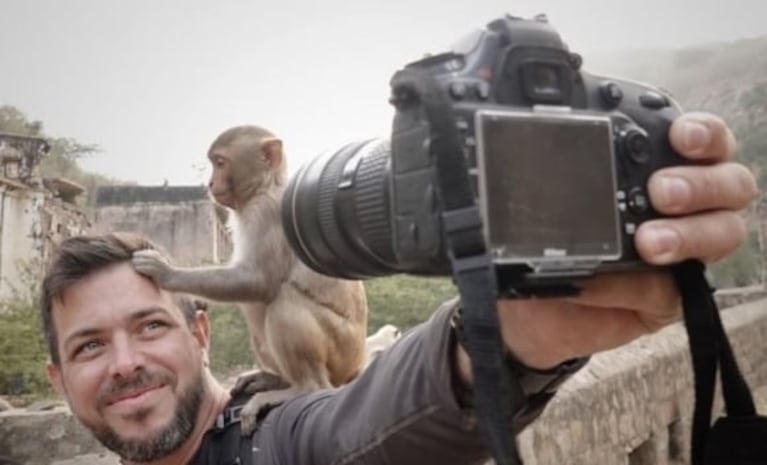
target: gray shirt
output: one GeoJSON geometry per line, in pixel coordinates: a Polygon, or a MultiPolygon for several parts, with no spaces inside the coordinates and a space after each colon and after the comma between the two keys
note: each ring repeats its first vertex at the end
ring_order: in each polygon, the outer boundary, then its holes
{"type": "MultiPolygon", "coordinates": [[[[262,422],[253,438],[255,464],[275,465],[328,465],[357,464],[382,465],[435,464],[450,465],[484,463],[489,457],[472,410],[460,406],[456,392],[457,383],[453,369],[454,338],[449,327],[453,304],[445,304],[435,312],[431,319],[410,331],[379,356],[358,379],[338,389],[315,392],[289,401],[271,411],[262,422]]],[[[547,395],[527,402],[514,419],[515,434],[540,414],[551,396],[547,395]]]]}

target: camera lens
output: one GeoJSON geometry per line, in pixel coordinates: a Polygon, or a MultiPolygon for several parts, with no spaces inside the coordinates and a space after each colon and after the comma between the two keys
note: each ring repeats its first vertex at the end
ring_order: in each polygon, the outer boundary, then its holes
{"type": "Polygon", "coordinates": [[[288,241],[301,260],[316,271],[328,275],[351,279],[362,279],[391,274],[394,257],[389,210],[389,174],[390,146],[387,140],[376,139],[372,141],[352,143],[335,152],[323,155],[305,165],[291,178],[282,201],[282,222],[288,241]]]}

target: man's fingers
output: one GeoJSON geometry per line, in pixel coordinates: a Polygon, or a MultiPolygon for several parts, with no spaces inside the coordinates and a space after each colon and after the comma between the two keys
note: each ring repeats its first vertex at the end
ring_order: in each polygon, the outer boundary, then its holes
{"type": "Polygon", "coordinates": [[[736,145],[735,137],[725,122],[719,117],[706,113],[699,113],[691,112],[681,116],[674,121],[670,129],[670,141],[675,150],[691,159],[711,161],[725,161],[731,159],[735,153],[736,145]]]}
{"type": "Polygon", "coordinates": [[[743,165],[736,163],[723,163],[709,166],[680,166],[663,169],[655,173],[648,182],[648,189],[653,207],[660,212],[669,215],[687,214],[706,210],[721,209],[742,209],[757,196],[758,190],[753,174],[743,165]]]}
{"type": "Polygon", "coordinates": [[[635,239],[638,252],[643,259],[651,264],[665,265],[691,258],[695,258],[705,261],[714,261],[734,251],[744,240],[746,233],[745,219],[736,212],[725,210],[678,218],[653,220],[644,223],[638,228],[635,239]]]}
{"type": "Polygon", "coordinates": [[[673,319],[677,318],[675,311],[679,306],[679,297],[676,286],[670,274],[666,270],[650,271],[611,273],[600,274],[591,279],[585,280],[580,285],[581,291],[579,295],[568,300],[587,306],[609,308],[627,308],[652,314],[657,313],[668,313],[668,318],[673,319]]]}

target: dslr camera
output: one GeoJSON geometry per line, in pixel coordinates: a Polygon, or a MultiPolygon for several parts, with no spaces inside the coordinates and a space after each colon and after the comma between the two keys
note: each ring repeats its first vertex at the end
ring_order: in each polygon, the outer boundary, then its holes
{"type": "MultiPolygon", "coordinates": [[[[681,112],[670,96],[657,88],[625,80],[591,74],[581,69],[582,57],[569,51],[557,32],[542,15],[530,20],[506,15],[459,40],[450,51],[411,63],[404,67],[426,72],[449,103],[447,115],[455,126],[476,204],[479,208],[485,244],[502,288],[533,291],[561,286],[600,272],[648,268],[634,247],[634,234],[640,223],[659,216],[649,203],[646,186],[649,175],[663,167],[686,163],[668,144],[668,126],[681,112]]],[[[435,174],[440,153],[431,141],[430,124],[421,105],[396,104],[391,138],[358,141],[324,154],[300,168],[289,181],[282,203],[283,224],[289,241],[301,260],[320,273],[350,279],[364,279],[396,273],[424,275],[450,275],[442,202],[445,187],[440,188],[435,174]]]]}

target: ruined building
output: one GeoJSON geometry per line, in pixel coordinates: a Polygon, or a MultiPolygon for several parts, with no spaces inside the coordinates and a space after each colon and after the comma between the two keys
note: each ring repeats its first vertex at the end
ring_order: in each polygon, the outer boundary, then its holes
{"type": "Polygon", "coordinates": [[[27,292],[35,277],[39,276],[41,269],[54,245],[63,238],[84,232],[89,225],[85,215],[76,204],[77,197],[85,191],[81,186],[62,178],[44,178],[39,175],[39,163],[48,152],[50,146],[44,138],[0,132],[0,301],[7,299],[17,292],[27,292]]]}
{"type": "Polygon", "coordinates": [[[155,186],[113,185],[97,187],[95,199],[89,213],[92,223],[91,231],[100,233],[114,231],[127,231],[143,233],[165,249],[176,264],[190,266],[219,263],[229,258],[231,247],[229,237],[224,224],[226,212],[217,209],[207,195],[205,186],[155,186]]]}

